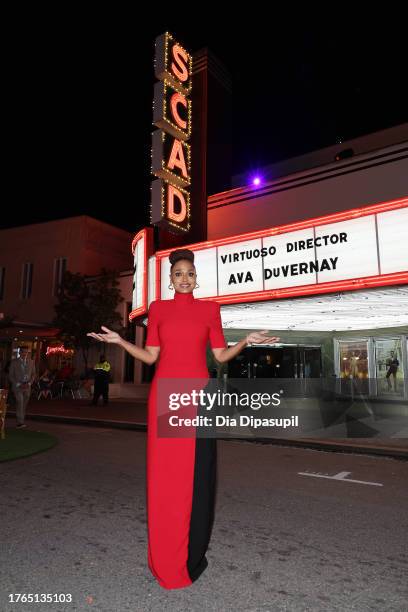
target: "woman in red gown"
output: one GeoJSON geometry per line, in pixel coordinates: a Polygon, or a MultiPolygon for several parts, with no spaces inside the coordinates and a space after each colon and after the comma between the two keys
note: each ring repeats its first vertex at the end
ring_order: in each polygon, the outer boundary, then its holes
{"type": "Polygon", "coordinates": [[[228,361],[237,355],[251,342],[259,344],[280,340],[276,338],[265,336],[266,330],[249,334],[233,346],[227,348],[222,329],[219,303],[194,298],[193,290],[197,286],[193,252],[187,249],[178,249],[170,254],[170,288],[175,290],[174,298],[167,300],[157,300],[151,303],[148,312],[148,330],[144,349],[125,341],[117,334],[103,327],[105,334],[89,333],[98,340],[117,343],[135,357],[149,364],[158,362],[151,385],[148,404],[147,450],[147,480],[148,566],[162,588],[173,589],[190,586],[201,574],[208,564],[205,554],[208,547],[214,514],[216,471],[216,438],[180,437],[169,438],[158,436],[158,414],[162,412],[158,405],[158,380],[163,379],[208,379],[209,375],[206,361],[206,349],[208,340],[216,359],[221,363],[228,361]]]}

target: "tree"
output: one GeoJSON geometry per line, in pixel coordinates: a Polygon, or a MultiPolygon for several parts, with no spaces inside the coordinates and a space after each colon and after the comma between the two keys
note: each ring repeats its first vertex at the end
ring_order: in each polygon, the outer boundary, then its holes
{"type": "Polygon", "coordinates": [[[117,273],[103,268],[100,275],[93,279],[79,273],[65,272],[58,295],[58,303],[54,306],[56,314],[53,323],[61,330],[60,335],[66,345],[81,351],[86,371],[88,367],[88,357],[91,339],[87,336],[87,332],[100,330],[101,325],[105,325],[117,331],[122,331],[122,318],[116,307],[124,300],[120,293],[119,284],[117,273]]]}

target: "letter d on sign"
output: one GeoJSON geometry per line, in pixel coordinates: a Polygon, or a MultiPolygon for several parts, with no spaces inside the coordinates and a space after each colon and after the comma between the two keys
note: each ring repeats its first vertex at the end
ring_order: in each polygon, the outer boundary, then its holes
{"type": "Polygon", "coordinates": [[[167,188],[168,192],[167,197],[167,218],[178,223],[182,223],[186,218],[187,208],[185,199],[181,191],[172,185],[168,183],[167,188]],[[179,203],[180,211],[178,214],[175,210],[175,202],[177,199],[179,203]]]}

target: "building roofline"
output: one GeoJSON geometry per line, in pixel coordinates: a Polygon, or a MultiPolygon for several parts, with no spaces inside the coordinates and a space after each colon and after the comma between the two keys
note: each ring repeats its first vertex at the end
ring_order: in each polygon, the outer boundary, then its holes
{"type": "Polygon", "coordinates": [[[4,228],[0,228],[0,231],[4,231],[13,230],[19,229],[27,227],[43,225],[48,225],[52,223],[61,223],[65,221],[79,219],[91,220],[101,225],[118,230],[127,234],[134,235],[135,232],[123,229],[117,226],[101,220],[94,217],[90,215],[74,215],[70,216],[57,219],[53,219],[46,221],[40,221],[27,224],[16,225],[4,228]]]}
{"type": "MultiPolygon", "coordinates": [[[[408,142],[408,123],[404,123],[356,137],[340,143],[336,143],[292,157],[282,159],[271,164],[266,164],[260,167],[257,172],[262,175],[264,184],[272,182],[276,179],[307,171],[316,168],[339,162],[335,159],[336,155],[347,149],[353,149],[353,157],[371,153],[378,150],[408,142]]],[[[223,193],[241,190],[251,186],[248,182],[249,171],[232,175],[232,187],[223,193]]],[[[210,198],[216,198],[217,194],[211,194],[210,198]]]]}

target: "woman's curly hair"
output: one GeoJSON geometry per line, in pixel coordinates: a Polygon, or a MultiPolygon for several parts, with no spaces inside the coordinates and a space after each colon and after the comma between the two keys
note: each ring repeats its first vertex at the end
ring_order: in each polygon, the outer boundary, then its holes
{"type": "Polygon", "coordinates": [[[180,260],[185,259],[191,261],[194,265],[194,252],[188,249],[178,249],[176,250],[171,252],[169,256],[169,260],[172,268],[176,262],[177,263],[180,260]]]}

